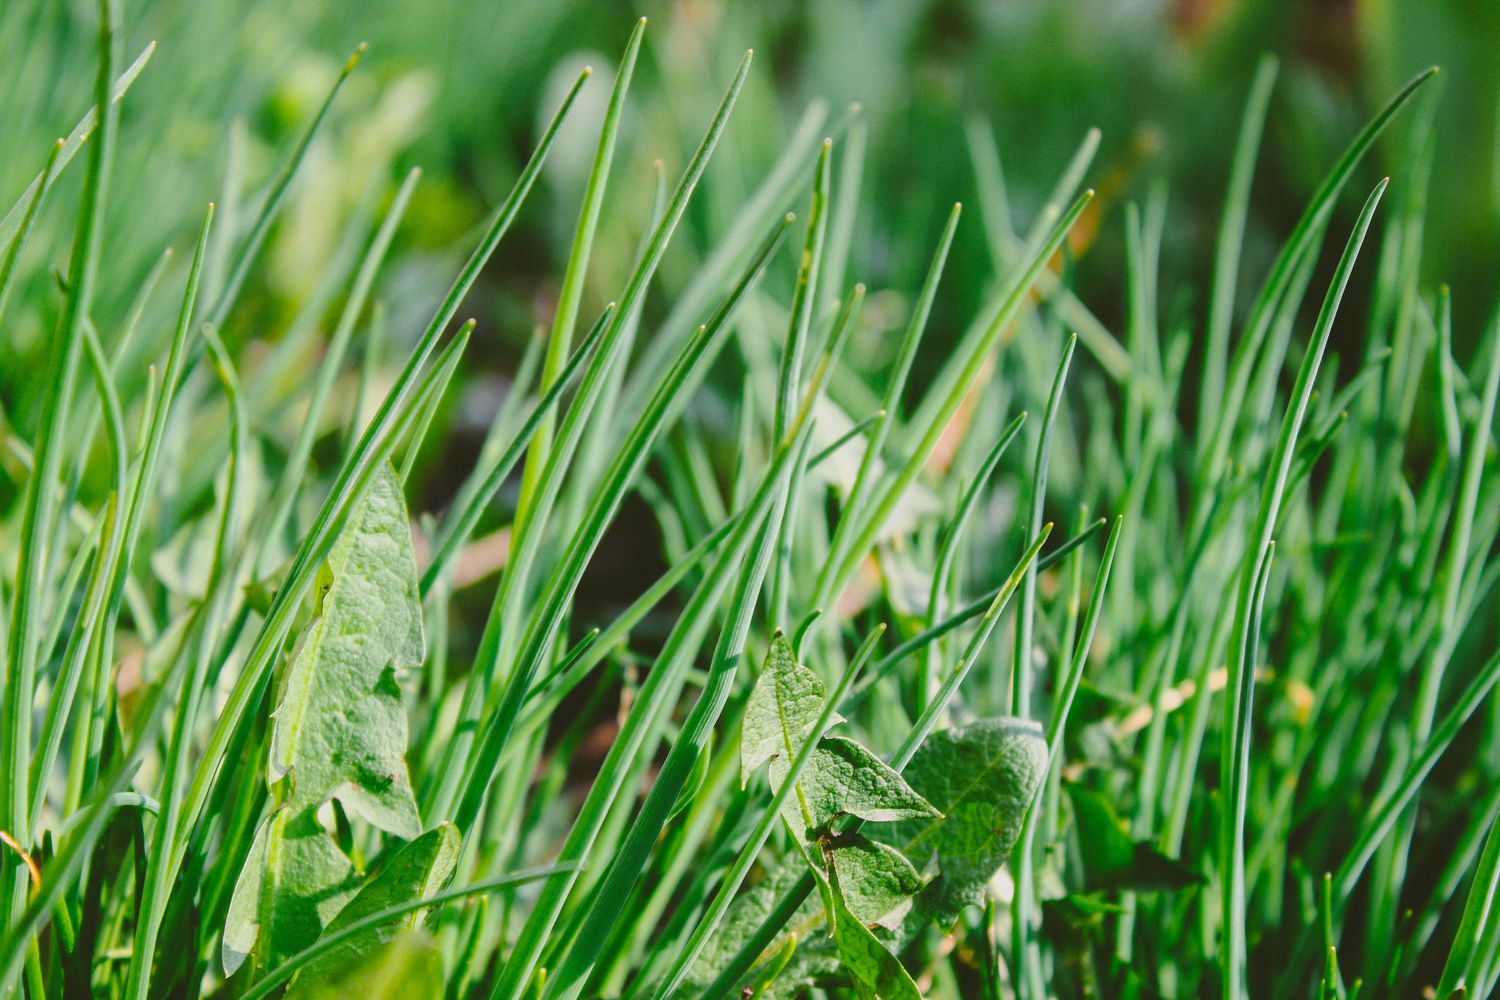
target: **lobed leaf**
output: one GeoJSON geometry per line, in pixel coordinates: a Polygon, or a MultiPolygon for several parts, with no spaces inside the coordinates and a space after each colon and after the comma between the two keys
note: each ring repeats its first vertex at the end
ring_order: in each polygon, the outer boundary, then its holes
{"type": "MultiPolygon", "coordinates": [[[[356,870],[318,819],[319,809],[332,800],[385,832],[414,839],[422,829],[405,762],[408,719],[394,671],[423,661],[424,643],[412,536],[398,477],[388,463],[383,466],[336,541],[319,575],[320,613],[303,634],[294,655],[273,720],[268,778],[281,803],[260,829],[232,893],[220,954],[226,972],[232,975],[252,952],[269,963],[294,953],[314,941],[355,890],[356,870]]],[[[456,853],[456,848],[441,848],[443,835],[417,852],[456,853]]],[[[389,883],[376,894],[389,901],[389,883]]]]}
{"type": "Polygon", "coordinates": [[[845,968],[855,979],[861,1000],[921,1000],[921,993],[910,975],[897,958],[873,932],[852,913],[843,899],[836,896],[836,904],[834,937],[845,968]]]}
{"type": "Polygon", "coordinates": [[[425,652],[412,537],[398,478],[387,464],[335,545],[321,574],[321,614],[304,633],[293,659],[273,725],[270,772],[273,782],[285,774],[291,783],[286,805],[295,810],[315,808],[334,796],[349,810],[386,831],[407,838],[416,837],[421,828],[404,758],[407,722],[394,670],[420,664],[425,652]]]}
{"type": "Polygon", "coordinates": [[[283,808],[269,816],[259,829],[237,881],[231,899],[220,949],[221,961],[226,975],[232,975],[254,954],[261,965],[269,966],[313,942],[358,888],[357,871],[318,821],[315,811],[283,808]]]}

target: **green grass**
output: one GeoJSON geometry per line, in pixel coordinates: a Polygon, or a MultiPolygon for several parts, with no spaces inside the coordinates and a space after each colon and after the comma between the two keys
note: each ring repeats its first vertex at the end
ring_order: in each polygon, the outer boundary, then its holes
{"type": "MultiPolygon", "coordinates": [[[[1123,183],[1094,128],[1025,165],[1040,194],[1006,178],[1023,156],[978,117],[954,139],[967,155],[962,188],[926,177],[907,206],[886,203],[887,119],[814,103],[795,124],[774,114],[776,46],[704,63],[718,97],[695,92],[674,21],[611,23],[614,74],[565,64],[529,116],[527,152],[486,163],[487,214],[453,197],[458,171],[408,166],[377,107],[382,55],[361,45],[279,126],[222,127],[229,149],[195,181],[218,205],[166,199],[171,170],[122,184],[173,110],[148,90],[157,48],[124,59],[134,11],[103,0],[93,30],[91,89],[64,140],[34,142],[0,231],[0,630],[0,997],[626,997],[1287,997],[1488,996],[1500,982],[1500,702],[1497,411],[1500,316],[1487,290],[1431,282],[1431,220],[1446,212],[1435,70],[1392,89],[1365,126],[1339,122],[1307,203],[1277,217],[1258,212],[1284,75],[1269,55],[1235,84],[1243,101],[1201,267],[1179,266],[1178,193],[1163,177],[1123,183]],[[493,291],[530,281],[539,287],[530,323],[493,291]]],[[[40,11],[0,12],[0,49],[83,70],[75,38],[40,11]]],[[[453,95],[416,113],[412,128],[465,133],[453,95]]]]}

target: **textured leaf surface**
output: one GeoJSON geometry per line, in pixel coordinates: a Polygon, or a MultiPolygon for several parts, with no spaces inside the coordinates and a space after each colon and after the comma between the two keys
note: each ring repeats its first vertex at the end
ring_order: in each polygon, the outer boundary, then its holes
{"type": "Polygon", "coordinates": [[[356,887],[356,871],[318,819],[319,809],[335,797],[347,812],[401,838],[417,838],[421,825],[405,762],[407,721],[395,670],[421,663],[424,643],[414,550],[399,479],[387,464],[353,512],[321,572],[319,613],[299,640],[273,720],[269,774],[280,805],[260,831],[237,880],[231,901],[220,956],[230,975],[253,953],[271,963],[312,943],[356,887]]]}
{"type": "Polygon", "coordinates": [[[927,890],[940,911],[952,913],[964,904],[981,902],[984,887],[1004,863],[1021,832],[1024,817],[1045,773],[1047,752],[1039,724],[1017,718],[998,718],[932,734],[914,756],[904,772],[912,787],[945,814],[942,822],[904,823],[883,838],[907,847],[906,853],[921,865],[936,853],[939,876],[927,890]]]}
{"type": "Polygon", "coordinates": [[[836,895],[835,940],[845,968],[860,986],[860,996],[884,1000],[921,1000],[920,990],[895,955],[849,909],[843,900],[836,895]]]}
{"type": "MultiPolygon", "coordinates": [[[[460,836],[452,823],[444,823],[406,845],[337,915],[327,927],[329,933],[390,907],[428,896],[448,886],[460,855],[460,836]]],[[[382,962],[382,955],[404,931],[417,929],[423,918],[421,910],[365,931],[321,956],[299,974],[287,994],[288,999],[330,995],[328,989],[356,979],[359,968],[382,962]]]]}
{"type": "Polygon", "coordinates": [[[912,906],[912,897],[924,887],[925,881],[907,858],[895,849],[860,835],[843,839],[827,853],[830,871],[849,911],[864,924],[878,924],[894,931],[912,906]]]}
{"type": "Polygon", "coordinates": [[[806,739],[822,710],[826,694],[825,686],[817,674],[797,661],[790,643],[779,631],[773,638],[766,661],[747,704],[741,742],[741,784],[747,783],[751,775],[765,762],[774,758],[790,759],[806,739]]]}
{"type": "MultiPolygon", "coordinates": [[[[912,819],[932,819],[940,815],[938,809],[910,786],[902,776],[857,742],[840,737],[825,737],[818,745],[802,774],[799,784],[814,829],[823,829],[835,818],[848,814],[873,822],[889,822],[912,819]]],[[[778,757],[771,762],[772,788],[779,788],[790,767],[785,759],[778,757]]],[[[795,830],[805,825],[797,802],[790,798],[782,811],[795,830]]]]}
{"type": "Polygon", "coordinates": [[[273,780],[285,774],[291,783],[286,803],[293,810],[315,807],[336,795],[347,809],[384,830],[411,839],[421,828],[405,762],[407,720],[394,670],[421,664],[424,644],[415,555],[401,487],[394,471],[387,465],[373,483],[368,494],[335,545],[323,573],[321,613],[304,634],[290,669],[273,726],[271,772],[273,780]]]}
{"type": "Polygon", "coordinates": [[[283,808],[272,815],[259,829],[233,893],[221,945],[221,960],[227,975],[232,975],[253,952],[267,967],[314,942],[324,926],[352,896],[358,887],[356,870],[318,822],[314,812],[293,813],[283,808]]]}

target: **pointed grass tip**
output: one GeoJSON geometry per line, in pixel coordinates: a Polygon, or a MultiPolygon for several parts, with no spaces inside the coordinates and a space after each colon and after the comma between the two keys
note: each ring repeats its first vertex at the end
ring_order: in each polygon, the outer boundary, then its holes
{"type": "Polygon", "coordinates": [[[346,62],[340,74],[341,77],[346,77],[352,72],[368,49],[368,42],[361,41],[356,47],[346,62]]]}

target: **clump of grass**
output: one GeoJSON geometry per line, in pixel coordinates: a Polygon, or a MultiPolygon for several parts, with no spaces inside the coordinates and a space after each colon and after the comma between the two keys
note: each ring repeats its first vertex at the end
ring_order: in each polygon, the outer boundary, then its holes
{"type": "Polygon", "coordinates": [[[861,354],[881,331],[852,252],[866,135],[858,114],[796,135],[697,268],[660,272],[756,68],[747,52],[673,184],[659,167],[646,211],[608,198],[647,24],[636,24],[613,76],[546,339],[536,339],[476,458],[438,511],[408,509],[447,442],[477,320],[457,323],[468,297],[524,212],[591,72],[574,80],[399,368],[384,363],[381,299],[398,230],[423,180],[405,173],[379,219],[350,221],[351,262],[322,278],[316,314],[249,350],[256,268],[360,49],[254,200],[229,179],[222,213],[207,205],[183,263],[154,267],[127,312],[102,307],[110,220],[125,195],[110,184],[116,146],[137,141],[118,113],[151,50],[120,71],[118,8],[101,4],[94,104],[0,224],[0,308],[56,322],[32,407],[7,406],[3,698],[0,714],[0,996],[765,997],[1169,996],[1490,994],[1500,976],[1497,813],[1494,621],[1500,479],[1493,457],[1500,322],[1467,366],[1454,357],[1450,294],[1419,283],[1432,118],[1422,73],[1349,142],[1263,276],[1241,275],[1241,242],[1277,67],[1267,59],[1248,85],[1205,312],[1161,309],[1166,196],[1124,207],[1126,320],[1112,332],[1069,286],[1076,234],[1108,209],[1084,186],[1100,137],[1088,133],[1029,228],[1016,231],[997,151],[981,126],[969,134],[996,273],[984,307],[938,358],[930,322],[963,212],[932,220],[931,261],[879,365],[861,354]],[[630,604],[601,611],[580,596],[632,497],[644,502],[660,532],[663,572],[630,579],[630,604]],[[25,282],[32,234],[59,214],[73,220],[72,257],[53,288],[25,282]],[[591,261],[607,211],[639,239],[619,289],[599,289],[591,261]],[[1351,227],[1341,217],[1382,134],[1397,138],[1400,173],[1373,186],[1351,227]],[[1371,286],[1361,357],[1329,353],[1347,290],[1371,286]],[[491,549],[475,533],[497,523],[509,530],[500,575],[462,572],[491,549]],[[79,152],[86,154],[75,212],[48,197],[79,152]],[[1344,247],[1323,293],[1309,300],[1327,239],[1344,247]],[[157,288],[173,292],[175,322],[142,322],[157,288]],[[161,359],[133,372],[132,338],[161,359]],[[319,363],[288,380],[310,346],[319,363]],[[669,309],[649,293],[674,281],[669,309]]]}

